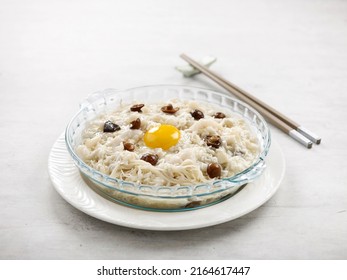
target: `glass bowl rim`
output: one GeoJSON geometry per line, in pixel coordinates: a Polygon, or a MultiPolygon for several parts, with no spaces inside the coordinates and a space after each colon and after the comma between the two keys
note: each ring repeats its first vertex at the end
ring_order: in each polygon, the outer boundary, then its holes
{"type": "MultiPolygon", "coordinates": [[[[143,193],[133,192],[121,189],[111,185],[106,184],[92,177],[80,168],[81,165],[87,168],[92,174],[105,179],[110,179],[111,181],[115,181],[119,184],[125,184],[134,185],[138,188],[143,187],[148,187],[152,189],[169,188],[169,189],[184,188],[195,188],[208,185],[214,185],[221,182],[226,182],[235,183],[239,178],[255,169],[259,165],[263,164],[268,153],[271,143],[271,133],[268,124],[259,112],[250,105],[232,96],[222,92],[215,90],[201,87],[186,85],[162,84],[150,85],[140,86],[122,89],[118,89],[110,88],[91,93],[100,95],[100,98],[104,95],[112,91],[112,95],[118,92],[129,92],[135,90],[150,88],[174,88],[181,89],[185,88],[210,92],[217,95],[226,97],[252,111],[261,121],[265,127],[267,138],[263,149],[259,154],[254,162],[249,167],[238,173],[232,176],[204,182],[196,184],[172,186],[166,186],[146,185],[111,177],[87,165],[76,153],[67,138],[68,130],[77,116],[86,109],[86,106],[81,105],[79,110],[73,116],[68,123],[65,130],[65,143],[70,154],[72,156],[73,160],[78,162],[79,171],[95,183],[101,184],[106,187],[126,194],[139,196],[138,195],[157,198],[182,198],[197,197],[214,194],[227,190],[234,186],[205,193],[199,193],[192,195],[179,195],[175,196],[161,195],[155,195],[143,193]]],[[[236,182],[240,185],[247,183],[247,179],[236,182]]],[[[248,120],[249,125],[256,126],[248,120]]],[[[241,115],[236,112],[231,108],[233,112],[239,115],[241,115]]],[[[242,118],[246,118],[243,115],[242,118]]]]}

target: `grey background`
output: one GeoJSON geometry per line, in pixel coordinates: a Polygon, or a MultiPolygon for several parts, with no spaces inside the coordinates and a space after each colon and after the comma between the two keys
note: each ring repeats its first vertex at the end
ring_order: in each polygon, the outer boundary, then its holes
{"type": "Polygon", "coordinates": [[[347,129],[347,1],[271,1],[197,1],[17,1],[1,0],[0,5],[0,245],[0,259],[347,259],[347,151],[346,147],[347,129]],[[214,89],[220,88],[202,76],[187,80],[174,70],[174,66],[183,63],[177,56],[183,51],[196,59],[210,53],[219,58],[212,69],[322,136],[322,144],[308,150],[272,127],[272,134],[284,151],[287,165],[286,175],[280,189],[270,201],[255,211],[236,220],[209,228],[182,232],[154,232],[130,229],[106,223],[90,217],[75,209],[62,199],[53,188],[47,172],[48,154],[52,145],[78,108],[79,102],[92,92],[107,88],[123,88],[153,84],[180,84],[201,86],[214,89]]]}

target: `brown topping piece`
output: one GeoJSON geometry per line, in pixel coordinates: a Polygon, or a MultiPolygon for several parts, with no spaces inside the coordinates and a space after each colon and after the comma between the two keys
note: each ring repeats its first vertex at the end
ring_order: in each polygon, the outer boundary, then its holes
{"type": "Polygon", "coordinates": [[[131,123],[130,129],[139,129],[141,126],[141,121],[138,117],[137,119],[131,122],[130,125],[131,123]]]}
{"type": "Polygon", "coordinates": [[[222,119],[226,117],[226,115],[225,114],[221,112],[218,112],[214,114],[213,117],[218,119],[222,119]]]}
{"type": "Polygon", "coordinates": [[[156,165],[159,159],[159,157],[157,155],[153,154],[146,153],[148,154],[144,154],[141,158],[141,160],[143,160],[149,163],[154,166],[156,165]]]}
{"type": "Polygon", "coordinates": [[[210,178],[214,178],[218,177],[218,179],[221,175],[221,170],[222,170],[221,166],[217,163],[210,163],[209,165],[208,163],[207,169],[207,173],[210,178]]]}
{"type": "Polygon", "coordinates": [[[136,104],[134,105],[129,109],[134,112],[139,112],[141,113],[142,112],[141,108],[145,106],[144,104],[136,104]]]}
{"type": "Polygon", "coordinates": [[[202,111],[196,109],[195,111],[194,109],[194,111],[190,113],[195,120],[200,120],[198,119],[204,118],[204,115],[202,111]]]}
{"type": "Polygon", "coordinates": [[[131,143],[127,142],[123,142],[124,150],[130,151],[134,151],[135,147],[135,145],[131,143]]]}
{"type": "Polygon", "coordinates": [[[162,112],[170,114],[175,114],[179,109],[179,107],[173,108],[173,105],[171,104],[166,105],[168,106],[164,106],[161,108],[162,112]]]}
{"type": "Polygon", "coordinates": [[[214,136],[207,136],[206,139],[206,144],[209,146],[211,146],[215,148],[219,148],[221,146],[222,142],[221,137],[217,135],[212,135],[214,136]]]}
{"type": "Polygon", "coordinates": [[[106,121],[103,128],[103,132],[113,132],[117,131],[121,129],[120,126],[108,120],[109,121],[106,121]]]}

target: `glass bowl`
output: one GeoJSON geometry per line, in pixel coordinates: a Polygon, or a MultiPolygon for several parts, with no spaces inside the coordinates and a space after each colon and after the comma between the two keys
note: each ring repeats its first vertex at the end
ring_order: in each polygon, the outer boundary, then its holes
{"type": "Polygon", "coordinates": [[[68,124],[65,134],[65,139],[68,151],[89,186],[101,195],[112,201],[136,208],[158,211],[183,211],[196,209],[214,204],[224,200],[241,190],[243,186],[260,176],[266,167],[265,160],[271,141],[270,132],[267,124],[261,115],[250,106],[225,94],[210,90],[186,86],[164,85],[154,85],[122,90],[107,89],[93,94],[80,105],[80,109],[68,124]],[[214,104],[240,116],[247,122],[259,140],[260,146],[260,153],[252,165],[245,170],[231,177],[212,180],[206,183],[187,186],[156,186],[142,185],[110,177],[90,167],[76,154],[75,149],[82,141],[82,133],[89,121],[95,118],[100,114],[111,110],[115,110],[120,103],[124,104],[139,101],[143,103],[154,103],[171,99],[188,100],[194,100],[204,103],[214,104]]]}

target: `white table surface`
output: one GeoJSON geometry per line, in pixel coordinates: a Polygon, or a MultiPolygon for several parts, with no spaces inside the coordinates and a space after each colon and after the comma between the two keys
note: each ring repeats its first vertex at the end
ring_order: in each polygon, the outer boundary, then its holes
{"type": "Polygon", "coordinates": [[[347,259],[347,11],[347,1],[328,1],[200,1],[25,1],[1,0],[0,5],[0,168],[1,175],[0,202],[0,259],[347,259]],[[51,147],[77,109],[79,102],[92,92],[107,88],[123,88],[153,84],[183,84],[219,89],[217,85],[201,76],[190,79],[183,78],[173,67],[183,63],[178,56],[183,51],[195,58],[210,54],[217,56],[218,60],[213,69],[323,137],[322,144],[308,150],[272,126],[272,133],[283,149],[287,165],[286,174],[279,190],[269,202],[251,213],[236,220],[209,228],[177,232],[156,232],[130,229],[102,222],[75,209],[62,199],[54,189],[48,175],[47,162],[51,147]]]}

